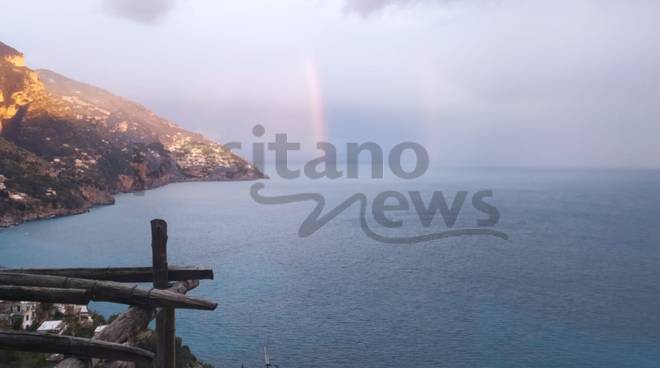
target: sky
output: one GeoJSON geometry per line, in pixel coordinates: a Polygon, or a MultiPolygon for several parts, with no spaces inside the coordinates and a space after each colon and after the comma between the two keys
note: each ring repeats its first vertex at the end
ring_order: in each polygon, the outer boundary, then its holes
{"type": "Polygon", "coordinates": [[[50,69],[141,103],[162,116],[223,143],[231,141],[253,142],[252,127],[259,123],[267,129],[261,140],[273,141],[275,133],[287,133],[290,140],[301,142],[305,154],[314,155],[314,142],[324,140],[343,148],[344,143],[373,141],[387,147],[403,141],[418,141],[429,151],[432,163],[451,166],[510,166],[539,167],[660,168],[660,25],[656,18],[660,11],[660,2],[648,0],[578,0],[538,1],[508,0],[253,0],[229,1],[193,0],[119,0],[1,1],[0,40],[25,53],[28,67],[50,69]]]}

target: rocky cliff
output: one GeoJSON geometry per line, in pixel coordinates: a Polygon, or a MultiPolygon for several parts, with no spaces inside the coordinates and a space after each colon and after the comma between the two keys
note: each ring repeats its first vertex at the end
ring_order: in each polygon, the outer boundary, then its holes
{"type": "Polygon", "coordinates": [[[26,67],[23,54],[0,42],[0,226],[7,226],[29,220],[83,212],[95,205],[113,203],[113,194],[147,189],[179,181],[204,181],[249,180],[264,177],[251,164],[201,135],[189,132],[137,104],[90,85],[75,81],[48,70],[32,70],[26,67]]]}

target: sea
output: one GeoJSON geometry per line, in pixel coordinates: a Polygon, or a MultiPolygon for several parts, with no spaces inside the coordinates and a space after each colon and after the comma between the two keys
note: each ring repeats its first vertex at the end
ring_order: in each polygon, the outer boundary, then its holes
{"type": "MultiPolygon", "coordinates": [[[[323,214],[359,192],[368,198],[364,219],[372,230],[393,237],[441,232],[450,229],[438,213],[428,227],[423,225],[409,197],[412,190],[428,201],[435,192],[442,192],[450,207],[457,192],[468,192],[453,228],[474,228],[486,214],[474,208],[471,197],[481,190],[493,191],[485,200],[500,213],[492,229],[507,234],[508,240],[490,235],[465,235],[414,243],[383,243],[367,235],[361,225],[360,205],[353,204],[310,235],[299,237],[299,228],[317,204],[309,201],[266,205],[255,202],[249,191],[254,182],[203,182],[174,184],[148,191],[117,196],[116,205],[99,207],[85,214],[28,223],[0,231],[0,265],[7,267],[76,267],[149,266],[151,259],[149,220],[162,217],[169,225],[168,256],[171,264],[213,268],[216,279],[203,281],[189,295],[219,302],[217,311],[177,311],[177,333],[199,358],[218,367],[263,367],[263,350],[266,345],[272,362],[280,367],[429,367],[599,367],[660,367],[660,171],[496,168],[435,168],[413,181],[395,177],[373,178],[367,170],[357,179],[263,179],[260,195],[269,196],[319,192],[325,200],[323,214]],[[393,228],[382,227],[370,209],[380,192],[399,192],[409,206],[385,212],[388,219],[401,221],[393,228]]],[[[96,302],[90,307],[106,315],[123,311],[124,306],[96,302]]]]}

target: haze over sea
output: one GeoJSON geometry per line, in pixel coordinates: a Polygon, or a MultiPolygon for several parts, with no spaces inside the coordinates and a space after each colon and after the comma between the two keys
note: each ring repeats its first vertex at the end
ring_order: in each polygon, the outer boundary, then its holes
{"type": "MultiPolygon", "coordinates": [[[[508,242],[494,237],[459,237],[412,245],[385,245],[366,237],[360,228],[358,206],[353,206],[308,238],[299,238],[296,231],[314,205],[309,203],[265,207],[254,202],[249,195],[250,182],[193,183],[175,184],[142,193],[117,196],[117,205],[97,208],[87,214],[31,223],[0,231],[0,265],[7,267],[126,266],[148,265],[151,258],[149,220],[161,217],[169,222],[169,264],[213,267],[216,276],[190,294],[220,302],[217,311],[177,311],[177,332],[200,358],[219,367],[262,366],[261,347],[267,342],[276,363],[284,367],[657,367],[660,360],[660,215],[660,172],[624,170],[434,169],[415,181],[396,179],[344,179],[329,181],[271,179],[265,182],[264,195],[322,192],[327,200],[325,212],[358,191],[366,193],[370,199],[383,190],[420,191],[427,201],[436,189],[452,198],[456,190],[492,189],[495,197],[488,199],[502,214],[496,229],[510,234],[508,242]]],[[[397,234],[412,234],[447,229],[438,214],[429,230],[421,227],[415,212],[399,214],[405,225],[397,234]]],[[[455,227],[473,226],[478,215],[469,206],[469,197],[455,227]]],[[[108,304],[92,306],[107,315],[124,309],[108,304]]]]}

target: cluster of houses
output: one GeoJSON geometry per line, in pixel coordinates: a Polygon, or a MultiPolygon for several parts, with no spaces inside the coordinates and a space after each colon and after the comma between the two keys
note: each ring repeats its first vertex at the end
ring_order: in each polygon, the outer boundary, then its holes
{"type": "Polygon", "coordinates": [[[40,303],[36,302],[14,301],[4,301],[0,300],[0,327],[24,330],[30,330],[36,328],[36,332],[62,334],[66,331],[68,327],[64,317],[69,321],[74,320],[83,325],[93,325],[93,320],[92,315],[86,305],[58,304],[53,304],[49,311],[41,311],[40,310],[40,303]],[[46,317],[46,320],[39,320],[40,313],[46,317]],[[62,318],[50,320],[52,316],[58,316],[62,318]]]}
{"type": "Polygon", "coordinates": [[[195,142],[190,136],[186,136],[178,132],[173,138],[172,143],[167,146],[167,149],[175,154],[175,159],[180,166],[188,168],[193,167],[213,167],[218,166],[223,167],[227,167],[236,162],[229,152],[217,144],[210,144],[203,142],[195,142]]]}

